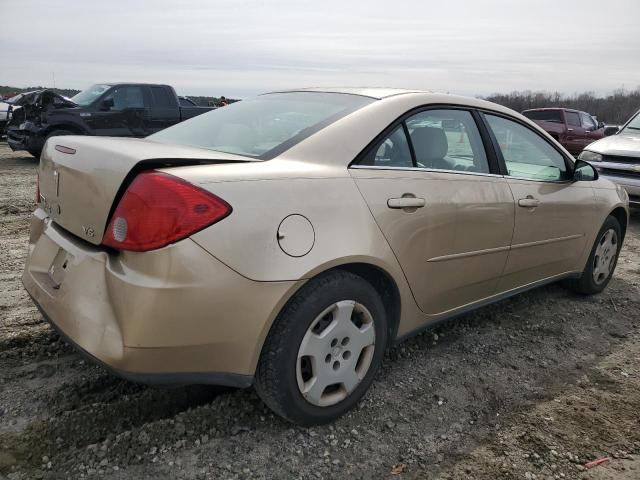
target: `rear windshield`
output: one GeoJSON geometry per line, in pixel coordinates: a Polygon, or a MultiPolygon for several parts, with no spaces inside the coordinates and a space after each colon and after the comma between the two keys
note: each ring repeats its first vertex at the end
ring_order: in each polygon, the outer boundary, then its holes
{"type": "Polygon", "coordinates": [[[346,115],[374,101],[374,99],[355,95],[313,92],[293,92],[263,95],[252,99],[233,103],[175,125],[146,138],[159,142],[198,147],[263,159],[271,159],[316,132],[346,115]]]}
{"type": "Polygon", "coordinates": [[[542,111],[527,111],[523,112],[524,116],[532,120],[545,121],[560,123],[563,123],[561,116],[560,111],[554,110],[544,110],[542,111]]]}

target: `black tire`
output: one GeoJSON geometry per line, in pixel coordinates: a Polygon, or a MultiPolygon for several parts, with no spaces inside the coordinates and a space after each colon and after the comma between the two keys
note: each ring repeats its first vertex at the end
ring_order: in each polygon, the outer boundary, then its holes
{"type": "Polygon", "coordinates": [[[291,422],[303,426],[309,426],[323,424],[334,420],[355,406],[369,388],[380,365],[387,344],[388,332],[385,310],[380,297],[372,285],[361,277],[349,272],[337,270],[311,280],[289,301],[276,320],[269,333],[262,350],[255,377],[255,389],[264,402],[277,414],[291,422]],[[369,368],[360,382],[347,397],[333,405],[321,407],[308,402],[303,396],[298,386],[296,374],[299,347],[307,331],[316,318],[329,306],[343,300],[353,300],[367,308],[372,317],[375,334],[374,351],[369,368]]]}
{"type": "Polygon", "coordinates": [[[585,295],[591,295],[599,293],[603,291],[611,280],[617,264],[618,257],[622,244],[622,237],[621,226],[618,220],[612,216],[608,216],[597,235],[584,270],[579,278],[574,281],[570,284],[572,289],[577,293],[585,295]],[[610,271],[606,277],[598,283],[594,278],[594,270],[596,258],[596,251],[605,234],[605,233],[612,229],[616,234],[615,257],[611,266],[610,271]]]}
{"type": "Polygon", "coordinates": [[[64,130],[62,129],[60,130],[55,130],[51,132],[46,136],[45,143],[50,138],[56,136],[76,135],[76,133],[68,130],[64,130]]]}
{"type": "MultiPolygon", "coordinates": [[[[48,139],[55,136],[76,135],[76,133],[68,130],[64,130],[60,129],[62,130],[55,130],[51,132],[47,135],[43,144],[44,145],[48,139]]],[[[37,159],[39,159],[42,151],[42,149],[37,150],[33,149],[35,150],[29,150],[27,151],[37,159]]]]}

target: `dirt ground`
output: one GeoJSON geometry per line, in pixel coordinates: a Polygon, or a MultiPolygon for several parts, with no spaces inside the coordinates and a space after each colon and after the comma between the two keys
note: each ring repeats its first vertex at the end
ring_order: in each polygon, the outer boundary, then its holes
{"type": "Polygon", "coordinates": [[[27,155],[11,153],[5,144],[0,144],[0,478],[19,479],[98,478],[121,479],[298,478],[499,479],[640,479],[640,212],[634,212],[614,280],[603,294],[593,297],[578,297],[557,284],[520,295],[432,329],[390,351],[377,378],[359,408],[329,426],[307,429],[295,427],[273,416],[251,390],[216,389],[209,387],[152,388],[126,382],[83,360],[52,331],[29,300],[20,283],[28,235],[28,219],[34,203],[36,161],[27,155]],[[604,456],[611,460],[587,471],[583,464],[604,456]]]}

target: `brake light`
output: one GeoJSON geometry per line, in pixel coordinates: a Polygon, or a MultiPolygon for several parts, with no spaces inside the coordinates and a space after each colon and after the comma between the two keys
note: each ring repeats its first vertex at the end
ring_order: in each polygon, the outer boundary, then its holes
{"type": "Polygon", "coordinates": [[[136,177],[126,190],[110,220],[102,241],[104,245],[120,250],[145,251],[156,249],[181,240],[221,220],[230,214],[232,210],[231,206],[223,200],[207,191],[171,175],[155,171],[141,173],[136,177]]]}

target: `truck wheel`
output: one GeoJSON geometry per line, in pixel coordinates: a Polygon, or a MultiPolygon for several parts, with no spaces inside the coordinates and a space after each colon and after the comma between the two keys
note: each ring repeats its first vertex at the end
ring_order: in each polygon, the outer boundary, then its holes
{"type": "MultiPolygon", "coordinates": [[[[46,136],[45,141],[43,144],[44,145],[48,139],[54,136],[75,135],[76,135],[76,133],[68,130],[64,130],[60,129],[62,130],[55,130],[51,132],[46,136]]],[[[33,150],[28,150],[29,153],[34,156],[34,157],[39,159],[42,151],[42,149],[31,149],[33,150]]]]}
{"type": "Polygon", "coordinates": [[[54,130],[48,134],[45,140],[45,141],[54,136],[74,135],[77,134],[73,132],[68,130],[54,130]]]}
{"type": "Polygon", "coordinates": [[[262,350],[255,378],[255,387],[260,397],[277,414],[298,425],[309,426],[330,422],[353,407],[367,391],[381,362],[387,341],[387,321],[383,304],[375,288],[363,278],[349,272],[335,271],[310,280],[285,307],[272,327],[262,350]]]}

